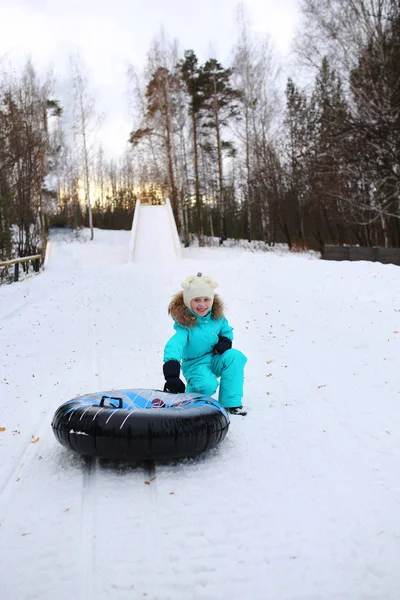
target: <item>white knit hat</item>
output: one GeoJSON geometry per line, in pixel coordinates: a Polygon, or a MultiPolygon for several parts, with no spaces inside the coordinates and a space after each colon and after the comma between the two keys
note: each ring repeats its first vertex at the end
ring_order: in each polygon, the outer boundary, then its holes
{"type": "Polygon", "coordinates": [[[217,282],[213,281],[210,277],[206,276],[199,272],[196,276],[191,276],[184,280],[181,285],[183,289],[183,297],[185,305],[189,308],[191,300],[198,297],[207,297],[213,300],[214,298],[214,289],[218,286],[217,282]]]}

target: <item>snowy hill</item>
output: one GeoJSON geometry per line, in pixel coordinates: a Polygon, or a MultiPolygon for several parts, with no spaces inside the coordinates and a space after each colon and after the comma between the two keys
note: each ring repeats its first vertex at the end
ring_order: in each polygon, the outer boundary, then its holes
{"type": "Polygon", "coordinates": [[[398,480],[400,448],[400,268],[389,264],[325,262],[301,255],[248,252],[239,248],[188,248],[180,261],[128,262],[129,232],[95,231],[95,242],[53,240],[46,271],[25,281],[0,288],[0,457],[0,599],[7,600],[99,599],[198,600],[397,600],[400,596],[400,484],[398,480]],[[162,386],[162,351],[173,330],[166,306],[183,278],[199,270],[217,279],[228,319],[235,329],[234,345],[248,355],[244,403],[249,411],[247,418],[233,418],[227,438],[218,449],[197,459],[157,465],[153,473],[140,466],[88,461],[58,446],[49,424],[58,405],[79,394],[102,389],[162,386]]]}

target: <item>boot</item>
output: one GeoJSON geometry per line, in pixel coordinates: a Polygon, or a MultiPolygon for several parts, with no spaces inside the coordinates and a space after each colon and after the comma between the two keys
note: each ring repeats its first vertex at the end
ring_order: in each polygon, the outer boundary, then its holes
{"type": "Polygon", "coordinates": [[[231,414],[235,415],[246,416],[247,414],[247,412],[242,405],[238,407],[229,407],[225,409],[231,414]]]}

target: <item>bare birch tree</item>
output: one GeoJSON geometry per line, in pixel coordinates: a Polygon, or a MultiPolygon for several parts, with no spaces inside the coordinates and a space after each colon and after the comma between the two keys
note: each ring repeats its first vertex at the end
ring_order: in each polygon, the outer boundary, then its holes
{"type": "Polygon", "coordinates": [[[99,127],[100,121],[95,112],[95,102],[90,90],[88,77],[83,59],[78,54],[70,58],[73,81],[74,97],[74,130],[75,136],[78,141],[83,175],[83,184],[85,204],[88,211],[89,226],[91,234],[89,239],[93,240],[94,235],[93,228],[92,203],[91,192],[92,181],[91,178],[93,154],[93,136],[95,132],[99,127]]]}
{"type": "Polygon", "coordinates": [[[268,159],[271,142],[271,131],[272,124],[276,118],[279,106],[275,83],[278,73],[278,69],[274,62],[271,44],[269,38],[257,38],[251,28],[251,23],[243,2],[238,5],[237,17],[239,29],[239,38],[234,49],[233,70],[233,79],[235,87],[240,91],[240,101],[242,108],[242,115],[241,126],[236,128],[237,134],[243,148],[243,156],[245,177],[242,185],[246,203],[247,225],[247,237],[250,242],[253,236],[253,228],[252,224],[254,208],[259,212],[263,237],[267,242],[269,235],[269,218],[268,195],[265,188],[260,189],[268,178],[268,174],[265,170],[271,167],[271,163],[268,159]],[[257,196],[259,200],[258,206],[253,206],[257,196]]]}

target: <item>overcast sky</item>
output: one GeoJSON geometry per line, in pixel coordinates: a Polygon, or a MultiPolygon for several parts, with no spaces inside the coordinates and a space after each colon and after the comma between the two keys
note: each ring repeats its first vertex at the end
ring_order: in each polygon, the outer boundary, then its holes
{"type": "MultiPolygon", "coordinates": [[[[34,65],[41,74],[52,68],[59,84],[58,95],[64,94],[70,55],[79,51],[87,66],[98,111],[106,114],[103,127],[102,142],[107,155],[116,157],[124,151],[131,126],[128,104],[127,65],[132,64],[140,71],[143,67],[152,39],[163,29],[169,40],[177,39],[181,50],[192,48],[201,62],[214,55],[227,67],[230,62],[232,49],[237,39],[237,0],[165,0],[0,0],[0,56],[5,66],[9,63],[18,69],[30,55],[34,65]]],[[[287,66],[291,42],[299,20],[298,0],[247,0],[246,4],[254,32],[270,35],[280,61],[287,66]]]]}

